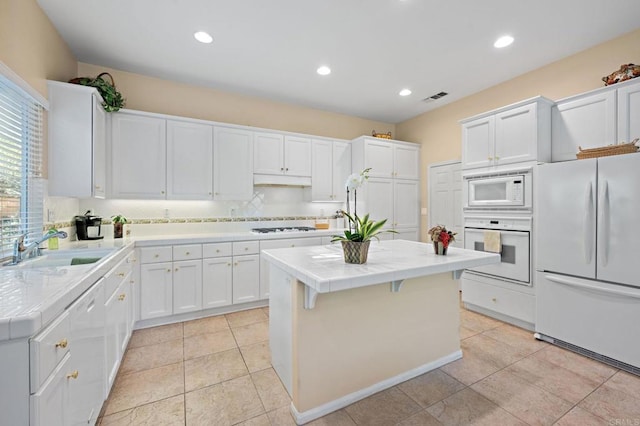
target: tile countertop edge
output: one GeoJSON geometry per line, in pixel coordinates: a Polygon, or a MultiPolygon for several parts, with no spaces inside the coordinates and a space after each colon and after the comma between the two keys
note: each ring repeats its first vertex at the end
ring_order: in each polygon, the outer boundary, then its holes
{"type": "Polygon", "coordinates": [[[453,248],[447,256],[439,256],[435,255],[431,244],[397,240],[380,242],[380,254],[370,251],[368,263],[361,265],[350,265],[343,262],[341,249],[329,247],[305,247],[262,250],[262,258],[276,265],[306,285],[320,293],[332,292],[424,276],[449,272],[500,262],[500,256],[496,254],[453,248]],[[317,258],[325,256],[334,258],[325,266],[312,260],[314,256],[317,258]],[[336,272],[340,267],[349,273],[341,276],[336,272]],[[397,267],[391,264],[398,260],[397,267]],[[313,263],[316,268],[308,267],[313,263]],[[328,274],[321,274],[326,270],[328,274]]]}
{"type": "Polygon", "coordinates": [[[203,244],[207,243],[264,240],[289,239],[317,237],[329,237],[335,234],[340,234],[343,230],[339,229],[330,229],[328,230],[322,230],[291,232],[255,233],[248,231],[225,233],[195,234],[177,234],[173,235],[151,236],[132,237],[131,240],[135,242],[135,247],[149,247],[165,245],[194,244],[203,244]]]}

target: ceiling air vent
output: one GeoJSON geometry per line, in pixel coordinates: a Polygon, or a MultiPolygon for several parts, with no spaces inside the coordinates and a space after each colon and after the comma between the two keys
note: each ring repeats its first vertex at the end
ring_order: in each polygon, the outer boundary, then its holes
{"type": "Polygon", "coordinates": [[[440,92],[438,93],[424,99],[423,98],[423,102],[431,102],[439,99],[449,94],[446,92],[440,92]]]}

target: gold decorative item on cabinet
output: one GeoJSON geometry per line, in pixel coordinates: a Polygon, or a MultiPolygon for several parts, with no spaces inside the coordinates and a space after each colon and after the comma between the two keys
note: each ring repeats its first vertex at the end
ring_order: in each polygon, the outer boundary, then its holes
{"type": "Polygon", "coordinates": [[[623,154],[634,153],[638,151],[638,146],[636,145],[640,140],[638,137],[632,141],[628,143],[622,143],[615,145],[610,145],[605,147],[601,147],[588,149],[583,149],[579,146],[579,151],[576,155],[577,159],[584,159],[601,157],[606,156],[610,156],[623,154]]]}
{"type": "Polygon", "coordinates": [[[392,139],[392,135],[390,131],[386,133],[376,133],[376,131],[374,129],[372,132],[372,136],[377,138],[386,139],[392,139]]]}

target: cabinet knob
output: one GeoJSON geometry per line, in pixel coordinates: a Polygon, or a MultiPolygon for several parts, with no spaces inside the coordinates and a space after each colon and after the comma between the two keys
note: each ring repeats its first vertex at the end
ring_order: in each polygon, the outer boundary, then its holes
{"type": "Polygon", "coordinates": [[[216,249],[216,253],[219,253],[220,251],[220,249],[216,249]]]}
{"type": "Polygon", "coordinates": [[[190,252],[188,251],[184,254],[186,255],[190,255],[190,252]]]}
{"type": "Polygon", "coordinates": [[[290,248],[291,246],[292,248],[295,247],[295,244],[291,244],[290,248]]]}
{"type": "Polygon", "coordinates": [[[179,270],[179,268],[176,267],[175,270],[177,273],[179,270]]]}
{"type": "Polygon", "coordinates": [[[285,171],[288,171],[290,169],[286,168],[285,167],[285,171]]]}
{"type": "Polygon", "coordinates": [[[248,247],[243,248],[246,250],[244,251],[248,251],[248,247]]]}
{"type": "Polygon", "coordinates": [[[165,194],[165,191],[161,191],[161,194],[165,194]]]}
{"type": "Polygon", "coordinates": [[[227,262],[227,266],[231,266],[231,265],[230,261],[228,264],[227,262]]]}
{"type": "Polygon", "coordinates": [[[118,300],[120,301],[124,301],[126,297],[126,294],[121,294],[118,296],[118,300]]]}
{"type": "Polygon", "coordinates": [[[78,370],[76,370],[71,373],[67,374],[66,377],[68,379],[77,379],[79,375],[79,374],[78,370]]]}
{"type": "Polygon", "coordinates": [[[497,302],[497,298],[493,297],[495,298],[492,298],[492,300],[494,303],[497,302]]]}
{"type": "Polygon", "coordinates": [[[167,272],[170,273],[171,271],[170,267],[169,269],[168,267],[167,272]]]}
{"type": "Polygon", "coordinates": [[[117,276],[119,277],[123,277],[126,275],[122,272],[120,273],[118,273],[117,276]]]}
{"type": "Polygon", "coordinates": [[[155,258],[159,258],[159,254],[155,254],[154,257],[155,258]]]}
{"type": "Polygon", "coordinates": [[[130,284],[135,284],[135,280],[130,280],[130,284]]]}
{"type": "Polygon", "coordinates": [[[217,193],[216,191],[214,195],[219,195],[218,191],[217,193]]]}
{"type": "Polygon", "coordinates": [[[500,157],[496,156],[495,159],[497,161],[499,161],[500,157]]]}
{"type": "Polygon", "coordinates": [[[98,185],[96,185],[95,188],[97,190],[101,190],[101,187],[98,185]]]}
{"type": "Polygon", "coordinates": [[[487,158],[490,162],[493,158],[491,157],[487,157],[487,158]]]}
{"type": "Polygon", "coordinates": [[[212,192],[209,192],[209,195],[212,195],[212,192]]]}
{"type": "Polygon", "coordinates": [[[238,266],[238,262],[235,262],[234,265],[237,266],[238,266]]]}
{"type": "Polygon", "coordinates": [[[56,343],[55,346],[57,348],[66,348],[68,344],[68,340],[65,338],[63,338],[63,339],[56,343]]]}

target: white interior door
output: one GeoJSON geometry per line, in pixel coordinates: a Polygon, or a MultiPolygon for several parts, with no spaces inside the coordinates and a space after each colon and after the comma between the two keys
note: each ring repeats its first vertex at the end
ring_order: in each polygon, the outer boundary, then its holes
{"type": "Polygon", "coordinates": [[[617,156],[598,158],[598,220],[597,251],[598,255],[597,272],[597,279],[640,287],[640,282],[635,265],[640,257],[640,226],[638,226],[638,213],[640,205],[640,191],[637,186],[640,181],[640,154],[629,154],[617,156]]]}
{"type": "Polygon", "coordinates": [[[537,270],[563,273],[588,278],[595,278],[596,274],[595,260],[596,246],[596,201],[597,197],[596,178],[596,159],[586,159],[577,161],[543,164],[538,168],[536,216],[537,242],[537,270]]]}
{"type": "Polygon", "coordinates": [[[450,230],[457,233],[456,240],[452,245],[456,247],[464,247],[464,231],[462,203],[462,188],[463,183],[460,162],[450,162],[443,164],[435,164],[429,165],[428,190],[428,229],[439,224],[444,225],[450,230]]]}

